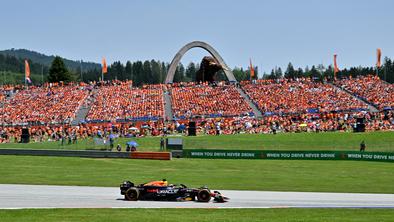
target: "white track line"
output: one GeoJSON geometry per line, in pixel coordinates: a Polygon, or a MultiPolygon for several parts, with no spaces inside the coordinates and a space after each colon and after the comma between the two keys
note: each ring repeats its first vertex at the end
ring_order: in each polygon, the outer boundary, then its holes
{"type": "Polygon", "coordinates": [[[329,193],[307,192],[280,192],[220,190],[222,194],[230,198],[229,202],[225,203],[217,203],[211,202],[207,203],[191,202],[171,202],[149,201],[124,201],[121,195],[118,187],[99,187],[77,186],[60,186],[0,184],[0,209],[24,209],[61,208],[317,208],[394,208],[394,194],[371,194],[349,193],[329,193]]]}

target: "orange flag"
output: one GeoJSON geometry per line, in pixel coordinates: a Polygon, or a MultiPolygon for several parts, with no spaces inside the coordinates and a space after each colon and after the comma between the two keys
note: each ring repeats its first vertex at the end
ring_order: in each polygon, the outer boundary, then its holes
{"type": "Polygon", "coordinates": [[[380,68],[381,66],[381,50],[379,47],[377,50],[377,63],[376,64],[377,68],[380,68]]]}
{"type": "Polygon", "coordinates": [[[337,54],[334,54],[334,78],[336,78],[336,74],[340,71],[339,70],[337,63],[337,54]]]}
{"type": "Polygon", "coordinates": [[[103,58],[102,61],[102,73],[104,73],[102,74],[107,73],[107,66],[105,58],[103,58]]]}
{"type": "Polygon", "coordinates": [[[255,71],[253,66],[252,63],[251,58],[250,61],[250,76],[252,80],[255,76],[255,71]]]}
{"type": "Polygon", "coordinates": [[[25,60],[25,78],[27,82],[31,83],[30,74],[30,69],[29,64],[27,60],[25,60]]]}

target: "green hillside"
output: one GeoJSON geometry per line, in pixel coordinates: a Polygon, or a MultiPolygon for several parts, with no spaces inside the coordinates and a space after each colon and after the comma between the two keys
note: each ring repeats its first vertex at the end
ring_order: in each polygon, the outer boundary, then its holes
{"type": "MultiPolygon", "coordinates": [[[[382,132],[352,133],[329,132],[325,133],[285,133],[273,135],[274,134],[245,134],[233,135],[182,137],[185,149],[217,149],[240,150],[329,150],[336,151],[341,150],[354,151],[358,151],[360,142],[364,140],[367,146],[367,151],[376,152],[394,152],[394,132],[382,132]]],[[[73,144],[61,146],[61,142],[42,142],[20,143],[10,143],[0,144],[0,148],[55,149],[68,149],[72,150],[89,149],[99,149],[105,147],[99,146],[95,146],[91,138],[86,140],[79,140],[77,144],[73,144]]],[[[146,137],[144,138],[117,138],[114,144],[121,144],[124,148],[127,141],[134,140],[139,144],[138,150],[143,151],[159,151],[160,137],[146,137]]]]}
{"type": "MultiPolygon", "coordinates": [[[[0,84],[23,84],[25,80],[25,74],[21,72],[20,72],[0,71],[0,84]]],[[[36,84],[40,84],[46,81],[46,74],[40,75],[42,74],[38,74],[32,73],[30,79],[36,84]]]]}
{"type": "MultiPolygon", "coordinates": [[[[10,56],[22,59],[28,59],[36,63],[42,64],[49,67],[55,57],[54,55],[50,55],[50,56],[33,51],[28,50],[24,49],[8,49],[10,50],[6,50],[0,51],[0,55],[1,54],[5,56],[10,56]]],[[[63,59],[66,65],[69,69],[75,70],[79,70],[81,65],[80,61],[75,61],[67,59],[63,59]]],[[[83,69],[86,70],[100,69],[100,64],[91,62],[82,62],[83,69]]]]}

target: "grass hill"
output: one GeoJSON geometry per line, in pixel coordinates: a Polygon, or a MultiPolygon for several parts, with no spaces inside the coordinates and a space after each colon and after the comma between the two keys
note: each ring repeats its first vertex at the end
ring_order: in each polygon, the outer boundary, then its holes
{"type": "MultiPolygon", "coordinates": [[[[10,56],[15,57],[21,59],[28,59],[35,63],[38,63],[48,67],[50,66],[52,62],[55,57],[54,55],[50,55],[50,56],[33,51],[28,50],[24,49],[8,49],[10,50],[6,50],[0,51],[0,55],[1,54],[5,56],[10,56]]],[[[79,70],[80,66],[80,61],[76,61],[67,59],[63,59],[65,63],[66,66],[70,69],[75,70],[79,70]]],[[[100,69],[100,64],[91,62],[82,62],[83,69],[86,71],[87,70],[100,69]]]]}
{"type": "MultiPolygon", "coordinates": [[[[283,133],[274,135],[272,134],[245,134],[233,135],[182,137],[184,144],[184,149],[216,149],[239,150],[320,150],[337,151],[341,150],[352,151],[358,151],[360,142],[364,140],[367,146],[367,151],[374,152],[394,152],[394,132],[377,132],[355,133],[328,132],[326,133],[283,133]]],[[[70,150],[96,149],[105,148],[99,145],[96,146],[91,139],[86,140],[79,140],[77,144],[73,144],[61,146],[60,142],[24,143],[12,143],[0,144],[0,148],[16,148],[49,149],[72,149],[70,150]]],[[[117,138],[114,144],[121,144],[124,150],[126,142],[133,140],[139,144],[138,150],[143,151],[159,151],[160,137],[144,137],[142,138],[117,138]]]]}

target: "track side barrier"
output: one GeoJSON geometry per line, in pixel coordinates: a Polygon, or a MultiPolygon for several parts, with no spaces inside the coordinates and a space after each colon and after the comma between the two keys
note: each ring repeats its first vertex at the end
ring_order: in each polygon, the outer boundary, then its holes
{"type": "Polygon", "coordinates": [[[84,150],[48,150],[20,149],[0,149],[0,155],[21,155],[44,156],[48,156],[71,157],[77,157],[100,158],[130,158],[130,153],[128,152],[114,152],[106,151],[84,150]]]}
{"type": "Polygon", "coordinates": [[[172,157],[171,152],[144,152],[136,151],[130,153],[130,158],[135,159],[145,159],[162,160],[171,160],[172,157]]]}
{"type": "Polygon", "coordinates": [[[261,159],[304,160],[360,160],[371,161],[394,162],[394,153],[384,152],[368,152],[346,151],[284,151],[262,150],[228,150],[194,149],[183,149],[183,157],[190,158],[222,159],[261,159]]]}
{"type": "Polygon", "coordinates": [[[165,160],[171,160],[172,156],[170,152],[137,152],[139,151],[131,152],[116,152],[106,151],[84,150],[45,150],[23,149],[0,149],[0,155],[21,155],[44,156],[48,156],[71,157],[76,157],[99,158],[125,158],[142,159],[165,160]]]}

